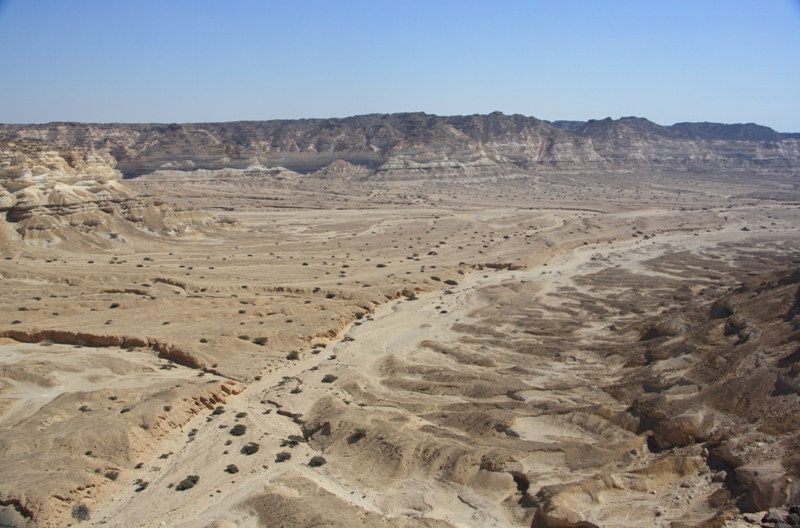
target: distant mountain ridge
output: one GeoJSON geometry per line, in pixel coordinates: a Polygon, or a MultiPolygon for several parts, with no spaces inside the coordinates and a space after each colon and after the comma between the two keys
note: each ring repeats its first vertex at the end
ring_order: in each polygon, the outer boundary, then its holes
{"type": "MultiPolygon", "coordinates": [[[[109,124],[53,123],[41,125],[0,125],[0,143],[29,142],[49,145],[56,149],[82,148],[101,153],[127,178],[158,172],[231,169],[255,171],[278,166],[302,174],[332,175],[347,172],[353,177],[383,179],[450,178],[478,176],[499,176],[531,171],[700,170],[749,170],[796,174],[800,169],[800,134],[783,134],[756,124],[682,123],[664,127],[638,116],[588,121],[544,121],[536,118],[495,112],[487,115],[439,116],[422,113],[376,114],[340,118],[181,124],[109,124]],[[335,170],[322,170],[338,161],[348,162],[335,170]]],[[[0,177],[4,166],[14,165],[11,159],[0,159],[0,177]]]]}
{"type": "Polygon", "coordinates": [[[687,122],[666,126],[658,125],[643,118],[633,117],[623,117],[616,121],[610,118],[599,120],[590,120],[586,122],[572,121],[563,121],[553,122],[554,126],[588,137],[597,136],[597,131],[605,127],[619,126],[624,124],[641,132],[655,134],[671,138],[734,141],[777,141],[800,138],[800,133],[780,133],[768,127],[752,123],[742,124],[727,124],[704,122],[691,123],[687,122]]]}

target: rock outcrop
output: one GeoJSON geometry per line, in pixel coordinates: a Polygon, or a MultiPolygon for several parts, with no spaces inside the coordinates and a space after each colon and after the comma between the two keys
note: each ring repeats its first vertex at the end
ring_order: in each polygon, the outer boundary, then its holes
{"type": "Polygon", "coordinates": [[[24,141],[0,144],[0,215],[4,215],[8,228],[2,231],[17,240],[46,245],[57,244],[68,240],[79,245],[112,245],[136,236],[164,236],[187,235],[217,224],[217,220],[209,214],[196,211],[178,211],[157,201],[140,199],[120,181],[122,175],[115,167],[116,161],[107,151],[84,147],[60,148],[46,144],[24,141]]]}

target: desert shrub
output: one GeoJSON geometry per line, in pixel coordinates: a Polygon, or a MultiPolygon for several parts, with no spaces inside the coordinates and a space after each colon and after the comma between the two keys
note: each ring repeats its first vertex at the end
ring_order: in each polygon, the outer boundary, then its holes
{"type": "Polygon", "coordinates": [[[221,406],[217,406],[212,413],[212,415],[220,415],[225,412],[224,408],[221,406]]]}
{"type": "Polygon", "coordinates": [[[387,265],[380,263],[382,264],[377,264],[376,267],[379,268],[385,268],[386,266],[387,265]]]}
{"type": "Polygon", "coordinates": [[[241,448],[240,453],[248,456],[254,454],[259,451],[260,445],[256,443],[250,442],[241,448]]]}
{"type": "Polygon", "coordinates": [[[112,303],[110,306],[111,309],[114,309],[119,307],[121,305],[118,303],[112,303]]]}
{"type": "Polygon", "coordinates": [[[310,459],[309,464],[308,462],[309,467],[318,467],[323,465],[326,464],[326,460],[324,457],[318,456],[314,456],[314,457],[310,459]]]}
{"type": "Polygon", "coordinates": [[[253,343],[254,343],[261,346],[265,345],[267,343],[268,339],[267,337],[258,337],[253,339],[253,343]]]}
{"type": "Polygon", "coordinates": [[[196,485],[200,478],[199,476],[195,475],[189,475],[178,484],[175,488],[176,491],[181,491],[189,489],[196,485]]]}
{"type": "Polygon", "coordinates": [[[107,471],[104,475],[104,477],[110,479],[108,480],[116,481],[119,475],[119,472],[115,470],[109,470],[111,471],[107,471]]]}
{"type": "Polygon", "coordinates": [[[299,359],[299,355],[297,351],[291,351],[286,357],[286,359],[291,360],[297,360],[299,359]]]}
{"type": "Polygon", "coordinates": [[[245,412],[240,412],[235,415],[235,418],[243,418],[247,416],[247,413],[245,412]]]}
{"type": "Polygon", "coordinates": [[[279,463],[286,461],[291,459],[291,453],[287,452],[279,452],[276,456],[276,457],[275,461],[279,463]]]}
{"type": "Polygon", "coordinates": [[[338,379],[338,377],[334,375],[330,374],[326,374],[322,379],[322,383],[332,383],[338,379]]]}
{"type": "Polygon", "coordinates": [[[240,335],[237,337],[241,340],[248,341],[250,339],[249,336],[245,335],[240,335]]]}
{"type": "Polygon", "coordinates": [[[348,439],[348,444],[352,444],[356,443],[362,439],[366,436],[366,430],[361,428],[357,428],[354,432],[348,439]]]}
{"type": "Polygon", "coordinates": [[[170,411],[172,407],[169,405],[165,405],[163,408],[163,409],[165,412],[169,412],[170,411]]]}
{"type": "Polygon", "coordinates": [[[225,471],[230,474],[235,474],[239,472],[239,468],[234,464],[231,464],[226,467],[225,471]]]}
{"type": "Polygon", "coordinates": [[[333,293],[329,293],[325,295],[326,299],[334,299],[336,296],[337,295],[333,293]]]}
{"type": "Polygon", "coordinates": [[[453,286],[457,286],[459,284],[455,281],[450,279],[444,281],[445,284],[453,286]]]}
{"type": "Polygon", "coordinates": [[[437,276],[431,276],[430,279],[434,281],[441,281],[441,279],[437,276]]]}
{"type": "Polygon", "coordinates": [[[206,343],[208,342],[206,338],[202,338],[198,341],[201,343],[206,343]]]}
{"type": "Polygon", "coordinates": [[[246,426],[242,424],[238,424],[234,426],[230,429],[230,434],[234,436],[241,436],[245,434],[246,430],[246,426]]]}
{"type": "Polygon", "coordinates": [[[82,504],[77,504],[73,507],[72,512],[72,517],[80,522],[90,520],[90,510],[85,504],[81,503],[82,504]]]}

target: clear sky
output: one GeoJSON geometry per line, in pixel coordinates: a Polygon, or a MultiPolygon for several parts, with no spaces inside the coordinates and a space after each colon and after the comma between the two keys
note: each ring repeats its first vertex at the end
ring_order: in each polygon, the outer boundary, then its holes
{"type": "Polygon", "coordinates": [[[156,0],[0,0],[0,123],[40,123],[54,121],[113,122],[187,122],[279,119],[419,111],[442,115],[488,113],[496,110],[548,119],[582,120],[635,115],[666,125],[682,121],[755,122],[786,132],[800,132],[800,0],[156,0]]]}

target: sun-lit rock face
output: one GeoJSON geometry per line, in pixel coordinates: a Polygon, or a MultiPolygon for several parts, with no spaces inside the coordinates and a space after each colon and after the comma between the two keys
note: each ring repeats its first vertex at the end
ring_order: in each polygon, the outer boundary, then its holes
{"type": "Polygon", "coordinates": [[[115,168],[116,162],[108,152],[83,147],[61,148],[33,142],[10,142],[0,144],[0,213],[4,213],[4,222],[12,229],[3,231],[20,240],[34,244],[52,245],[67,241],[79,242],[92,245],[124,242],[132,236],[186,235],[217,223],[210,214],[193,211],[179,212],[168,206],[141,199],[121,182],[121,173],[115,168]]]}
{"type": "Polygon", "coordinates": [[[160,171],[235,170],[280,167],[308,176],[331,176],[323,169],[340,160],[359,168],[353,172],[359,179],[404,180],[436,177],[441,179],[510,176],[529,171],[611,171],[648,169],[657,171],[740,170],[787,172],[800,161],[800,145],[796,134],[782,134],[758,125],[729,125],[710,123],[682,123],[665,127],[642,118],[631,117],[580,122],[549,122],[530,117],[497,113],[486,115],[442,117],[423,113],[377,114],[338,119],[320,119],[159,125],[151,124],[95,124],[61,123],[42,125],[0,125],[0,141],[51,145],[50,149],[41,147],[23,164],[16,162],[10,177],[31,179],[69,175],[76,171],[94,176],[114,168],[129,178],[160,171]]]}
{"type": "Polygon", "coordinates": [[[10,142],[0,144],[0,178],[13,180],[17,182],[32,183],[67,182],[89,178],[100,180],[115,180],[121,178],[121,173],[115,169],[116,161],[107,151],[81,147],[58,148],[49,144],[26,142],[10,142]]]}

